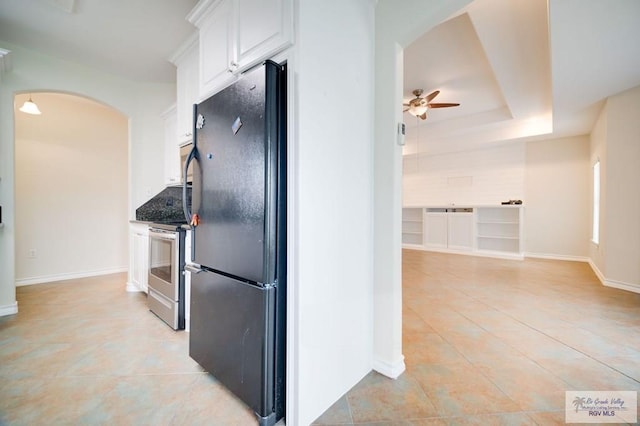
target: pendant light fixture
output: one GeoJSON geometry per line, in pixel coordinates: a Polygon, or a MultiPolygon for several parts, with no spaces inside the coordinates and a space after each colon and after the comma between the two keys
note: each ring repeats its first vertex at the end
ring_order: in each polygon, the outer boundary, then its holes
{"type": "Polygon", "coordinates": [[[41,113],[37,105],[33,102],[31,98],[31,93],[28,100],[24,102],[23,106],[18,109],[21,111],[28,114],[35,115],[40,115],[41,113]]]}

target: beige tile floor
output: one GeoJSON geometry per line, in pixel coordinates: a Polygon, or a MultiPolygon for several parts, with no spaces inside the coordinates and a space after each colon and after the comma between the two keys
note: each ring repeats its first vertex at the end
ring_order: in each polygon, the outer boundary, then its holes
{"type": "Polygon", "coordinates": [[[407,370],[399,379],[391,380],[373,372],[368,375],[316,421],[316,425],[544,425],[564,424],[565,390],[640,390],[640,295],[602,286],[587,263],[528,259],[524,261],[506,260],[405,250],[403,254],[403,349],[407,370]]]}
{"type": "MultiPolygon", "coordinates": [[[[586,263],[537,260],[513,261],[410,251],[403,252],[404,343],[407,371],[395,381],[371,372],[322,416],[315,424],[404,425],[545,425],[564,424],[564,391],[601,389],[640,390],[640,295],[602,287],[586,263]]],[[[19,315],[0,318],[0,425],[81,424],[141,425],[255,425],[252,413],[188,357],[188,335],[174,332],[147,310],[145,295],[124,292],[125,275],[115,275],[17,288],[19,315]]]]}
{"type": "Polygon", "coordinates": [[[19,314],[0,318],[0,425],[226,425],[251,425],[256,423],[252,412],[188,357],[188,335],[184,332],[175,332],[147,310],[145,294],[125,292],[126,274],[116,274],[107,276],[22,287],[17,288],[19,314]]]}

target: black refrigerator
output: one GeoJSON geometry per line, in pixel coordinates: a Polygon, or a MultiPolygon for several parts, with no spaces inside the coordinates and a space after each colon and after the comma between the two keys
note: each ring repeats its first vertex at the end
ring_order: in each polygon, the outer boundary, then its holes
{"type": "Polygon", "coordinates": [[[184,212],[193,228],[193,259],[196,265],[187,267],[191,273],[191,297],[189,355],[256,412],[259,425],[273,425],[285,414],[286,310],[286,66],[268,61],[242,75],[237,82],[194,107],[194,147],[185,166],[186,171],[191,161],[195,162],[192,190],[192,208],[184,212]]]}

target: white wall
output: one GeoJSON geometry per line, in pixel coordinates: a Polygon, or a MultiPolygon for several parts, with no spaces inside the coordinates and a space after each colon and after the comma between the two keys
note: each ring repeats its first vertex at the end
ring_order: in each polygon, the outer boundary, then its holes
{"type": "MultiPolygon", "coordinates": [[[[606,128],[604,146],[606,167],[602,171],[604,177],[602,184],[606,196],[600,207],[606,212],[602,222],[606,245],[599,248],[604,259],[604,270],[600,270],[605,279],[605,284],[625,288],[632,288],[640,293],[640,222],[639,218],[640,204],[640,192],[637,187],[640,182],[640,129],[640,86],[609,98],[602,114],[606,114],[606,128]]],[[[598,145],[598,141],[593,141],[594,148],[598,145]]]]}
{"type": "MultiPolygon", "coordinates": [[[[15,112],[16,268],[16,285],[127,270],[128,214],[128,119],[118,111],[85,98],[57,93],[37,93],[34,98],[43,114],[38,116],[15,112]],[[36,250],[35,258],[29,258],[29,250],[36,250]]],[[[16,107],[20,107],[29,95],[16,95],[16,107]]]]}
{"type": "Polygon", "coordinates": [[[403,171],[403,206],[442,206],[454,204],[459,206],[468,205],[499,204],[503,201],[524,198],[525,143],[514,142],[491,148],[435,155],[405,156],[403,171]]]}
{"type": "Polygon", "coordinates": [[[129,177],[130,181],[129,206],[129,217],[134,218],[135,208],[163,187],[163,124],[159,114],[175,101],[175,84],[151,84],[131,82],[100,71],[60,60],[6,43],[0,42],[0,47],[11,51],[12,70],[4,74],[0,87],[0,204],[3,208],[4,228],[0,228],[0,314],[7,314],[16,310],[15,295],[15,268],[14,161],[14,94],[25,92],[56,91],[82,95],[113,107],[129,118],[129,177]]]}
{"type": "Polygon", "coordinates": [[[290,135],[295,168],[288,179],[294,205],[292,256],[289,261],[294,263],[294,276],[289,276],[290,295],[294,296],[294,318],[288,318],[295,330],[295,344],[288,356],[295,372],[290,378],[288,424],[306,425],[312,422],[372,369],[372,311],[373,181],[372,177],[373,105],[374,2],[370,0],[343,1],[333,0],[322,2],[299,1],[297,12],[297,38],[289,70],[294,80],[295,111],[293,119],[294,135],[290,135]],[[355,115],[351,100],[358,99],[360,111],[355,115]]]}
{"type": "Polygon", "coordinates": [[[575,137],[531,142],[526,143],[525,190],[525,204],[524,215],[525,237],[524,247],[526,255],[581,260],[587,259],[589,255],[591,194],[590,189],[590,145],[588,136],[575,137]]]}
{"type": "Polygon", "coordinates": [[[402,122],[402,65],[403,61],[402,50],[421,35],[470,2],[470,0],[431,0],[427,4],[420,0],[378,0],[376,8],[375,40],[375,113],[374,178],[375,187],[374,206],[374,369],[391,377],[398,377],[405,369],[402,351],[402,301],[401,246],[402,170],[402,149],[396,142],[397,123],[402,122]]]}

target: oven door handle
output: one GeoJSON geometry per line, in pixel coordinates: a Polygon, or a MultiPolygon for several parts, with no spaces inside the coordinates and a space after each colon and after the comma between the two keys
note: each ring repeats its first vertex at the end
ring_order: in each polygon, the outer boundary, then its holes
{"type": "Polygon", "coordinates": [[[150,229],[149,232],[149,236],[153,238],[166,240],[175,241],[176,239],[176,233],[171,231],[158,230],[154,229],[150,229]]]}
{"type": "Polygon", "coordinates": [[[184,266],[185,271],[195,274],[198,274],[204,271],[198,266],[193,264],[188,264],[184,266]]]}

